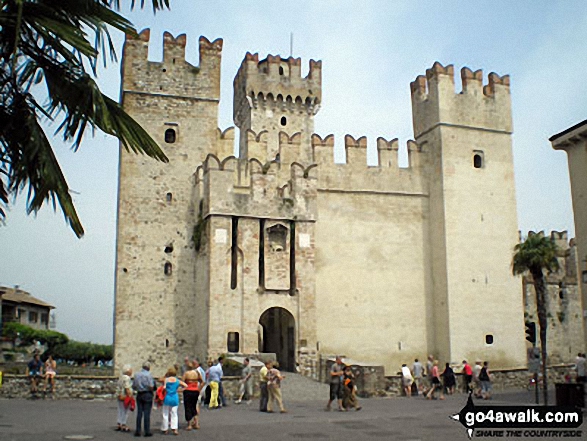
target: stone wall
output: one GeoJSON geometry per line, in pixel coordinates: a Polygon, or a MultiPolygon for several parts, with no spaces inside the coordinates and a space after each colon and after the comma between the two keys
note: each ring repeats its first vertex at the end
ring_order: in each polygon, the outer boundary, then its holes
{"type": "MultiPolygon", "coordinates": [[[[118,378],[113,376],[109,377],[75,376],[57,376],[56,381],[55,393],[54,395],[56,399],[113,399],[115,395],[118,378]]],[[[30,395],[30,383],[27,376],[23,375],[17,375],[5,374],[3,377],[3,383],[0,389],[0,397],[5,398],[28,398],[30,395]]],[[[43,390],[42,383],[38,390],[43,390]]]]}
{"type": "MultiPolygon", "coordinates": [[[[355,376],[355,380],[359,396],[364,397],[377,396],[385,396],[387,388],[387,378],[394,378],[392,377],[385,377],[385,370],[383,366],[375,366],[353,360],[343,357],[343,363],[350,365],[355,376]]],[[[325,383],[330,383],[330,370],[335,361],[335,357],[320,357],[318,364],[319,374],[318,381],[325,383]]]]}
{"type": "Polygon", "coordinates": [[[319,362],[317,358],[317,351],[309,349],[305,347],[301,347],[298,353],[299,373],[305,376],[313,379],[318,381],[319,375],[319,362]]]}
{"type": "MultiPolygon", "coordinates": [[[[55,399],[84,399],[88,400],[97,399],[114,399],[118,377],[68,376],[58,376],[56,380],[55,394],[54,395],[55,399]]],[[[30,383],[27,376],[21,375],[4,374],[3,378],[3,382],[0,388],[0,398],[28,398],[30,395],[30,383]]],[[[224,377],[223,382],[226,400],[234,400],[238,395],[240,377],[224,377]]],[[[254,396],[259,396],[259,388],[256,380],[254,383],[254,396]]],[[[38,389],[42,391],[43,385],[38,389]]]]}
{"type": "MultiPolygon", "coordinates": [[[[581,296],[579,292],[577,270],[578,256],[574,238],[569,240],[567,231],[560,232],[552,231],[549,237],[557,244],[558,252],[559,271],[546,274],[547,298],[547,318],[548,322],[547,337],[547,344],[550,363],[567,363],[574,362],[578,352],[585,352],[581,296]]],[[[539,345],[539,332],[535,290],[531,276],[528,272],[523,278],[523,287],[525,314],[525,321],[536,323],[537,337],[539,345]]],[[[530,349],[530,342],[526,345],[530,349]]],[[[545,235],[541,232],[536,234],[545,235]]]]}
{"type": "MultiPolygon", "coordinates": [[[[504,370],[490,370],[492,381],[493,392],[499,392],[507,390],[523,390],[527,389],[531,378],[533,374],[529,373],[526,369],[508,369],[504,370]]],[[[400,374],[391,376],[385,376],[384,382],[385,386],[385,390],[379,390],[371,391],[371,395],[394,397],[403,395],[402,383],[400,374]]],[[[547,370],[549,389],[554,387],[554,383],[564,383],[566,375],[570,374],[574,382],[573,369],[573,365],[558,365],[548,367],[547,370]]],[[[457,373],[457,391],[462,391],[464,383],[462,374],[457,373]]]]}

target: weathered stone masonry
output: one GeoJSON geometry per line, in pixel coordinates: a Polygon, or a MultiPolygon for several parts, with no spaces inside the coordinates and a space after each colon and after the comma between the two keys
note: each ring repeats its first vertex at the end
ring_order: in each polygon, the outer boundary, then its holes
{"type": "Polygon", "coordinates": [[[158,140],[171,162],[163,164],[121,151],[117,255],[115,365],[151,360],[158,371],[190,354],[206,357],[229,351],[249,354],[272,351],[286,370],[299,363],[303,374],[316,377],[319,355],[340,353],[393,372],[403,363],[432,353],[449,362],[478,358],[491,360],[494,367],[525,367],[524,313],[520,279],[511,276],[510,259],[518,237],[513,175],[509,78],[491,73],[485,86],[481,71],[461,70],[462,93],[455,92],[453,67],[436,64],[411,84],[415,141],[408,141],[409,167],[398,167],[398,140],[377,139],[378,165],[367,166],[367,138],[345,136],[346,164],[334,163],[335,138],[314,134],[314,118],[322,104],[322,62],[310,60],[308,76],[301,77],[301,59],[246,54],[234,80],[234,121],[239,130],[238,157],[234,156],[235,129],[217,129],[222,40],[200,39],[200,64],[196,68],[185,61],[185,36],[164,35],[164,61],[157,63],[147,61],[149,30],[126,42],[123,61],[123,105],[158,140]]]}

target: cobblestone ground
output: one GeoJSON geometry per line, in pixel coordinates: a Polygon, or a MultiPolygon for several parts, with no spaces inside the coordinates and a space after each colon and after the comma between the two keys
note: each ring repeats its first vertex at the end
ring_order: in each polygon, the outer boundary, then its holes
{"type": "MultiPolygon", "coordinates": [[[[285,403],[288,410],[286,414],[268,414],[259,412],[257,399],[251,404],[232,405],[220,410],[202,410],[200,431],[186,432],[182,406],[179,410],[180,420],[180,439],[247,441],[318,439],[316,440],[386,440],[411,441],[446,440],[467,441],[467,435],[462,425],[449,419],[449,415],[460,411],[466,401],[466,395],[449,396],[446,400],[428,401],[421,398],[377,398],[360,400],[364,410],[357,412],[324,412],[325,398],[309,399],[313,393],[324,394],[325,389],[316,383],[307,383],[289,374],[290,389],[284,389],[285,403]],[[294,394],[300,392],[305,401],[293,400],[294,394]]],[[[68,439],[87,439],[120,441],[136,439],[132,433],[115,432],[116,412],[116,401],[36,400],[0,400],[0,441],[28,441],[32,440],[53,441],[68,439]]],[[[490,404],[533,404],[533,394],[525,392],[498,394],[490,404]]],[[[161,422],[161,411],[157,409],[152,412],[153,439],[169,439],[158,432],[161,422]]],[[[134,429],[136,413],[132,413],[128,425],[134,429]]],[[[545,440],[559,438],[539,438],[545,440]]],[[[584,423],[582,429],[586,433],[584,423]]]]}

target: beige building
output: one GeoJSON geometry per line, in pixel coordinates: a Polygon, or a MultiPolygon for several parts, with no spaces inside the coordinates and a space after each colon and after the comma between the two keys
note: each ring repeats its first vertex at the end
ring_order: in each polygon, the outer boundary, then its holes
{"type": "Polygon", "coordinates": [[[580,280],[579,287],[582,300],[581,313],[583,317],[584,343],[587,344],[587,172],[587,119],[553,136],[549,139],[554,149],[563,150],[567,153],[568,158],[575,226],[575,231],[578,257],[577,262],[580,280]]]}
{"type": "Polygon", "coordinates": [[[409,167],[398,167],[398,140],[376,139],[378,165],[367,166],[367,138],[347,135],[343,141],[314,133],[314,118],[321,106],[322,62],[310,60],[308,76],[301,77],[301,60],[247,53],[235,77],[233,109],[236,129],[218,129],[222,39],[211,42],[201,36],[199,67],[185,62],[185,35],[175,38],[165,33],[163,62],[147,62],[149,30],[125,42],[122,71],[122,101],[125,109],[157,139],[171,161],[165,165],[121,150],[116,274],[115,355],[117,365],[150,359],[159,370],[191,353],[203,357],[229,352],[248,354],[273,352],[286,370],[299,363],[304,373],[312,374],[321,355],[341,354],[395,372],[400,364],[431,353],[446,361],[480,358],[491,360],[494,367],[525,366],[524,311],[520,279],[512,276],[510,262],[518,239],[511,140],[512,128],[509,77],[491,73],[485,85],[481,71],[461,70],[462,92],[456,93],[453,67],[436,63],[411,84],[414,140],[408,142],[409,167]],[[334,163],[335,144],[345,151],[346,163],[334,163]]]}
{"type": "Polygon", "coordinates": [[[29,293],[19,288],[0,287],[1,311],[2,315],[1,319],[3,324],[14,322],[29,326],[35,329],[45,330],[49,329],[50,313],[55,307],[33,296],[29,293]]]}

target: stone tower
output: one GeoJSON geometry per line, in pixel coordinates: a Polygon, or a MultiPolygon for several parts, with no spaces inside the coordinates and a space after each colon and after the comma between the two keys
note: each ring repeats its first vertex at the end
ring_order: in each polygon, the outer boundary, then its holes
{"type": "Polygon", "coordinates": [[[484,87],[481,70],[473,72],[467,68],[461,69],[462,93],[455,93],[453,65],[444,67],[438,62],[424,76],[420,76],[411,84],[414,134],[422,150],[428,153],[430,178],[429,182],[430,226],[429,256],[432,274],[433,332],[431,346],[442,359],[457,361],[482,357],[500,365],[521,365],[526,361],[523,333],[524,310],[520,292],[520,280],[512,275],[510,264],[514,246],[518,240],[511,137],[512,129],[509,77],[491,73],[484,87]]]}
{"type": "MultiPolygon", "coordinates": [[[[310,60],[309,76],[301,78],[301,58],[291,58],[285,59],[271,55],[259,62],[258,54],[247,53],[234,80],[234,95],[233,112],[235,124],[241,130],[240,149],[239,157],[256,157],[262,161],[275,159],[279,152],[279,132],[284,132],[291,136],[300,131],[302,135],[301,143],[309,147],[311,134],[314,133],[314,115],[318,112],[321,99],[321,61],[310,60]],[[268,131],[267,152],[259,156],[259,152],[248,152],[246,130],[251,130],[257,134],[268,131]]],[[[302,153],[301,161],[307,164],[311,158],[311,151],[307,149],[302,153]]]]}
{"type": "Polygon", "coordinates": [[[160,370],[176,362],[183,349],[195,347],[197,336],[191,326],[191,318],[185,308],[194,302],[194,258],[192,238],[194,224],[193,175],[196,168],[216,146],[222,40],[211,42],[201,36],[199,43],[200,66],[193,66],[185,61],[186,35],[174,38],[169,32],[164,34],[163,59],[160,63],[147,61],[150,31],[145,29],[136,39],[128,38],[124,46],[122,65],[122,103],[125,109],[159,144],[169,159],[167,164],[127,152],[121,146],[120,157],[115,310],[115,365],[136,364],[148,359],[160,370]]]}
{"type": "Polygon", "coordinates": [[[316,347],[314,260],[314,226],[316,219],[316,167],[311,166],[311,136],[313,128],[313,118],[320,100],[320,62],[311,62],[308,78],[301,78],[299,60],[270,56],[259,62],[257,55],[246,54],[234,81],[234,119],[240,130],[239,159],[219,148],[218,155],[209,155],[195,173],[194,201],[197,207],[196,290],[198,294],[195,304],[199,341],[195,348],[196,353],[216,355],[227,351],[253,355],[259,352],[275,353],[283,369],[294,370],[296,362],[302,358],[301,347],[316,347]]]}

